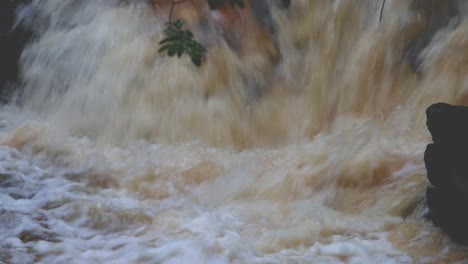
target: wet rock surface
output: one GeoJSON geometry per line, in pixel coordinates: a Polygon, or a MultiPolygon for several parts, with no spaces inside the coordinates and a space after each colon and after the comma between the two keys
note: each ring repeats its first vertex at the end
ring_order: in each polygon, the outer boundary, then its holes
{"type": "Polygon", "coordinates": [[[468,209],[466,206],[468,203],[468,157],[467,153],[468,147],[468,107],[458,106],[454,106],[442,103],[438,103],[429,107],[426,112],[427,116],[427,125],[434,142],[428,145],[425,152],[424,159],[427,171],[427,176],[431,184],[427,189],[427,203],[429,210],[429,216],[433,223],[447,233],[454,241],[468,245],[468,209]]]}
{"type": "Polygon", "coordinates": [[[422,63],[420,53],[427,47],[438,31],[449,26],[451,24],[457,23],[457,21],[460,15],[460,1],[454,0],[427,0],[423,1],[413,1],[411,5],[412,9],[416,12],[421,23],[415,35],[407,45],[404,55],[407,62],[412,69],[416,72],[420,72],[422,63]]]}
{"type": "Polygon", "coordinates": [[[12,93],[15,83],[17,83],[19,78],[19,69],[18,62],[24,47],[31,37],[31,33],[26,29],[20,25],[16,25],[16,16],[18,7],[30,1],[24,0],[22,1],[18,0],[4,0],[0,2],[0,64],[1,68],[0,75],[0,99],[3,104],[7,100],[8,96],[12,93]]]}

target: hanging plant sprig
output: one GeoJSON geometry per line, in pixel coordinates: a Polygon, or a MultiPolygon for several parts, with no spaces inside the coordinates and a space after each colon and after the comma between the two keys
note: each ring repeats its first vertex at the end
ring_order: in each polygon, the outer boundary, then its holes
{"type": "Polygon", "coordinates": [[[158,52],[166,52],[171,57],[177,54],[179,58],[185,53],[190,57],[192,62],[197,66],[201,66],[202,62],[202,58],[205,52],[206,52],[206,48],[195,40],[193,38],[193,34],[188,30],[183,29],[185,21],[180,19],[173,22],[172,20],[172,16],[175,6],[184,2],[188,0],[171,0],[171,6],[167,24],[166,22],[167,27],[164,32],[166,37],[158,43],[162,46],[161,47],[158,52]]]}

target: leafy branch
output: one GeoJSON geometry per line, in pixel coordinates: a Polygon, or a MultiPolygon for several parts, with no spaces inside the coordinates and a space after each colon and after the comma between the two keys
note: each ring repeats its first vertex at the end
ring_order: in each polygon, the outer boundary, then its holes
{"type": "Polygon", "coordinates": [[[185,24],[184,20],[178,20],[174,22],[172,20],[172,16],[175,6],[184,2],[188,0],[172,0],[170,10],[168,17],[167,27],[164,32],[166,36],[163,40],[158,43],[161,45],[159,52],[164,52],[166,51],[169,56],[172,57],[177,54],[179,58],[185,53],[190,56],[192,62],[197,66],[201,66],[202,58],[203,54],[206,52],[206,48],[199,43],[193,39],[193,34],[188,30],[181,29],[185,24]]]}
{"type": "Polygon", "coordinates": [[[193,34],[188,30],[181,29],[185,22],[182,20],[178,20],[176,21],[167,23],[168,27],[165,31],[166,37],[159,44],[163,46],[159,50],[159,52],[167,51],[167,54],[171,57],[177,54],[179,58],[185,53],[189,55],[193,63],[197,66],[201,66],[201,60],[203,55],[206,51],[206,48],[199,43],[193,39],[193,34]]]}
{"type": "MultiPolygon", "coordinates": [[[[185,21],[180,19],[174,22],[172,20],[172,16],[176,5],[186,2],[188,0],[171,0],[171,5],[168,17],[167,27],[164,32],[165,34],[165,38],[159,42],[160,47],[159,52],[166,52],[171,57],[176,55],[180,58],[185,53],[190,57],[192,62],[197,66],[201,66],[203,55],[207,52],[206,48],[194,39],[192,33],[188,30],[183,29],[185,21]]],[[[211,9],[216,9],[226,4],[226,0],[208,0],[211,9]]],[[[228,4],[234,7],[244,8],[244,4],[243,0],[227,0],[228,4]]]]}

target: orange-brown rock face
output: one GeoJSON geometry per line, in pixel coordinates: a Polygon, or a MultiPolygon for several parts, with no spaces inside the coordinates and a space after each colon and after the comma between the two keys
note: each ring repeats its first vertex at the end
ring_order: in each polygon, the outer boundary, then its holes
{"type": "MultiPolygon", "coordinates": [[[[210,40],[214,39],[212,33],[219,33],[229,46],[240,55],[247,55],[260,52],[274,60],[276,60],[278,53],[274,38],[275,28],[273,20],[268,6],[265,1],[253,0],[248,1],[244,0],[245,8],[232,7],[228,4],[225,4],[215,10],[210,10],[207,0],[188,0],[175,6],[172,16],[172,20],[179,19],[186,21],[187,28],[191,30],[202,43],[210,44],[210,40]]],[[[153,0],[153,5],[157,16],[167,16],[172,2],[168,0],[159,1],[153,0]]]]}

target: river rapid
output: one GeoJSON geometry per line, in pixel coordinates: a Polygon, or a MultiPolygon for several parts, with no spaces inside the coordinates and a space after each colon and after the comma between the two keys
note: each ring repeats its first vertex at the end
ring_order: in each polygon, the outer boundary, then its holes
{"type": "Polygon", "coordinates": [[[424,148],[431,140],[425,125],[425,110],[430,104],[441,101],[456,104],[468,104],[468,22],[465,1],[431,1],[432,7],[407,0],[388,0],[379,23],[381,0],[293,0],[289,10],[270,5],[276,29],[273,37],[268,37],[250,21],[239,38],[240,48],[233,48],[215,26],[200,31],[195,25],[200,14],[218,19],[220,14],[180,3],[175,15],[184,17],[208,50],[202,67],[195,67],[187,57],[171,58],[158,52],[167,16],[167,6],[151,7],[147,1],[87,0],[35,0],[18,11],[18,19],[34,29],[36,36],[23,52],[21,59],[22,82],[14,102],[0,108],[0,263],[162,263],[356,263],[468,263],[468,250],[453,243],[426,218],[425,191],[428,185],[423,159],[424,148]]]}

